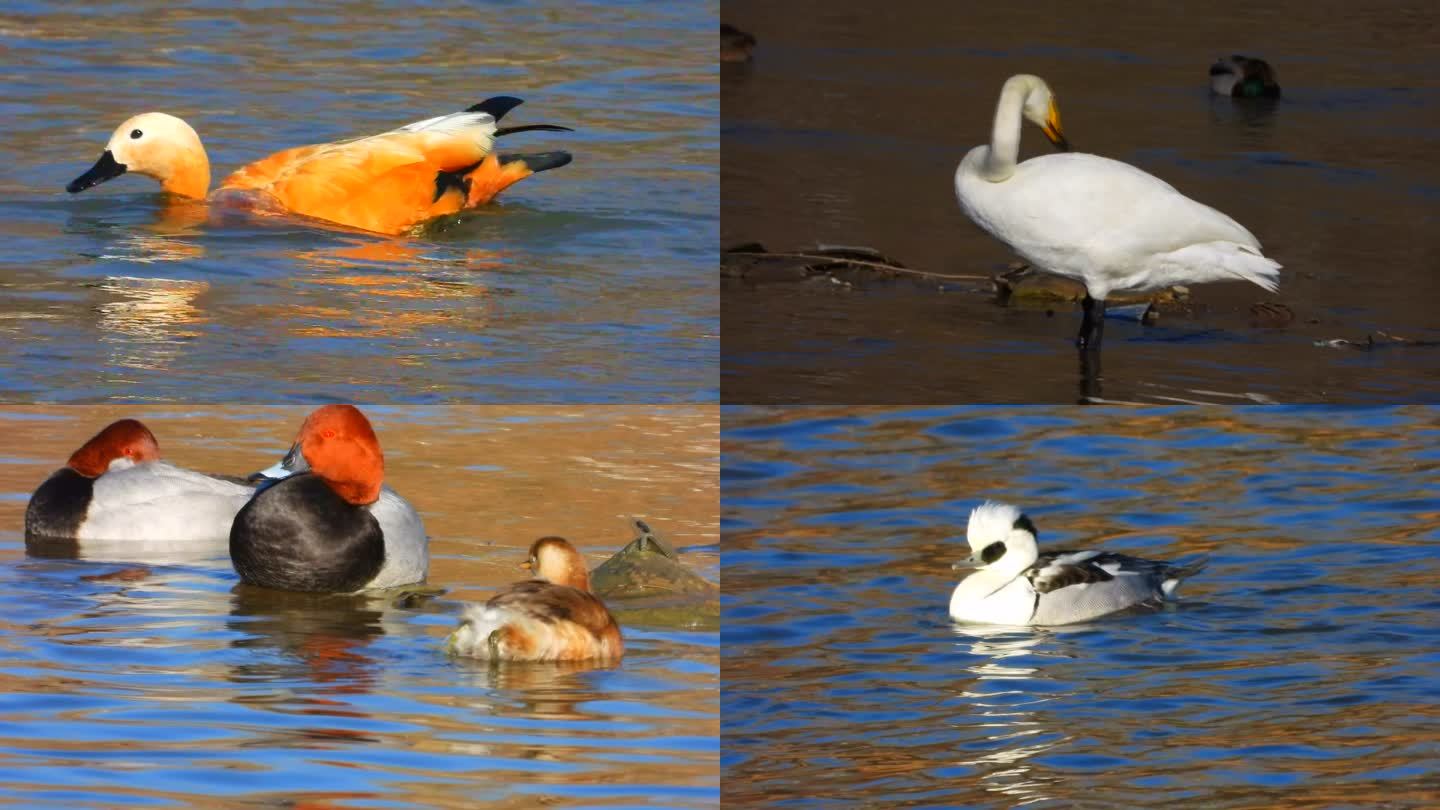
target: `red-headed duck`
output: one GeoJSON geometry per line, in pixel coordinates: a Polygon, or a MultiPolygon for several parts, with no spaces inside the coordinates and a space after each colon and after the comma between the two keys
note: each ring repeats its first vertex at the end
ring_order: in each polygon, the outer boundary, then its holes
{"type": "Polygon", "coordinates": [[[421,518],[410,504],[383,484],[384,460],[370,421],[354,406],[334,404],[315,409],[306,419],[293,446],[280,464],[260,474],[279,481],[263,483],[236,517],[229,536],[231,561],[244,583],[289,591],[347,593],[423,582],[428,570],[428,545],[421,518]]]}
{"type": "MultiPolygon", "coordinates": [[[[240,168],[222,181],[219,190],[254,194],[291,212],[353,228],[393,235],[406,233],[427,220],[488,203],[504,189],[533,173],[567,165],[572,156],[562,151],[522,155],[500,155],[493,153],[494,138],[529,130],[572,131],[564,127],[545,124],[499,128],[498,121],[522,100],[500,95],[461,111],[416,122],[381,134],[344,141],[291,148],[240,168]]],[[[96,165],[66,186],[74,194],[131,171],[159,180],[163,190],[186,198],[205,199],[210,185],[210,162],[197,134],[184,120],[164,113],[152,112],[131,117],[116,129],[96,165]]]]}
{"type": "Polygon", "coordinates": [[[79,555],[121,559],[146,557],[148,552],[167,551],[222,552],[234,516],[253,494],[253,487],[177,467],[162,460],[158,441],[146,426],[135,419],[123,419],[108,425],[72,454],[65,466],[52,474],[33,494],[26,508],[27,545],[43,549],[46,540],[74,540],[79,555]]]}
{"type": "Polygon", "coordinates": [[[448,648],[454,654],[496,661],[558,662],[563,661],[611,661],[621,659],[624,648],[619,626],[602,601],[591,593],[588,573],[582,555],[563,537],[544,537],[532,544],[526,566],[534,572],[536,578],[512,585],[483,605],[468,606],[459,628],[449,637],[448,648]]]}

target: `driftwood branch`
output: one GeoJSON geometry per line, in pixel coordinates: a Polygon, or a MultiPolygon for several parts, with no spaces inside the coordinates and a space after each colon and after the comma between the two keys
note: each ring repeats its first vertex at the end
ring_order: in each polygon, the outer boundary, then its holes
{"type": "Polygon", "coordinates": [[[952,274],[948,274],[921,270],[885,263],[824,254],[794,253],[780,253],[765,251],[729,251],[728,256],[746,256],[805,259],[818,262],[839,263],[876,268],[901,273],[906,273],[920,276],[952,280],[981,281],[991,281],[991,276],[952,274]]]}

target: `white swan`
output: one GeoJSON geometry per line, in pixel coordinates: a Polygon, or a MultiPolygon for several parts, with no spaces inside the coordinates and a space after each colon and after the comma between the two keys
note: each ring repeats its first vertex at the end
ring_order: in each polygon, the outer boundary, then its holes
{"type": "Polygon", "coordinates": [[[1084,318],[1077,342],[1082,348],[1098,349],[1102,336],[1105,299],[1111,291],[1144,291],[1180,284],[1246,279],[1274,293],[1280,265],[1262,255],[1259,243],[1249,231],[1221,212],[1186,197],[1161,180],[1128,164],[1091,154],[1072,153],[1045,155],[1017,164],[1022,115],[1040,127],[1055,146],[1068,151],[1052,92],[1039,76],[1013,75],[1003,86],[994,119],[991,142],[969,150],[954,175],[959,204],[969,218],[1038,269],[1081,281],[1085,285],[1084,318]]]}

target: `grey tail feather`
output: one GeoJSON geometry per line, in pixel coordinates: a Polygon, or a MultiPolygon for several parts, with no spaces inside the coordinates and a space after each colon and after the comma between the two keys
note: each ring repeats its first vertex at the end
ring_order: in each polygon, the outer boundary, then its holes
{"type": "Polygon", "coordinates": [[[569,164],[573,159],[570,153],[563,151],[525,154],[499,154],[498,159],[502,166],[517,161],[523,162],[533,173],[537,173],[556,168],[569,164]]]}
{"type": "Polygon", "coordinates": [[[1161,587],[1167,597],[1172,596],[1182,582],[1192,576],[1204,570],[1211,558],[1207,555],[1203,555],[1181,566],[1172,566],[1165,571],[1161,587]]]}

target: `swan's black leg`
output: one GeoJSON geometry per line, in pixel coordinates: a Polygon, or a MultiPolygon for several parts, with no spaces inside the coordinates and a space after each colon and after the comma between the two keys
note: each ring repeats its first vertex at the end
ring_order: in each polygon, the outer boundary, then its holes
{"type": "Polygon", "coordinates": [[[1081,349],[1078,353],[1080,365],[1080,405],[1099,401],[1103,395],[1102,391],[1101,352],[1081,349]]]}
{"type": "Polygon", "coordinates": [[[1082,303],[1083,317],[1081,328],[1075,344],[1081,349],[1089,351],[1098,351],[1101,345],[1103,334],[1105,307],[1104,299],[1096,300],[1087,293],[1082,303]]]}

